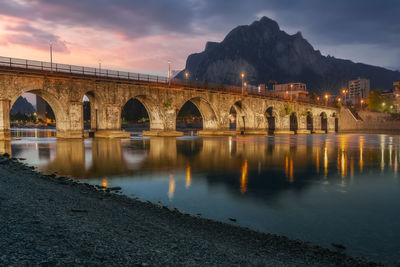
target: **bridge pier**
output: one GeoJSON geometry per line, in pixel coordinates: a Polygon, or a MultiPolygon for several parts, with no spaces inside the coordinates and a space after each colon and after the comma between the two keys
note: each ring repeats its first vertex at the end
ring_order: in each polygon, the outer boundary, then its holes
{"type": "Polygon", "coordinates": [[[317,116],[313,116],[313,124],[314,128],[313,133],[319,134],[326,133],[326,131],[322,130],[321,125],[321,116],[319,115],[315,115],[317,116]]]}
{"type": "Polygon", "coordinates": [[[168,108],[163,109],[165,110],[160,109],[160,112],[163,118],[163,122],[161,123],[154,122],[154,123],[151,122],[149,131],[144,131],[142,132],[143,136],[158,137],[176,137],[183,136],[184,132],[176,131],[176,118],[177,114],[174,108],[170,107],[168,108]]]}
{"type": "Polygon", "coordinates": [[[10,131],[10,105],[11,101],[7,99],[0,99],[0,140],[10,140],[11,136],[10,131]]]}
{"type": "Polygon", "coordinates": [[[328,117],[327,120],[327,132],[329,133],[333,133],[337,132],[335,130],[335,117],[328,117]]]}
{"type": "Polygon", "coordinates": [[[307,129],[307,116],[300,115],[298,118],[298,127],[297,134],[310,134],[311,132],[311,131],[307,129]]]}
{"type": "Polygon", "coordinates": [[[97,129],[94,133],[94,138],[130,138],[130,133],[121,130],[121,108],[119,104],[104,104],[98,107],[97,112],[97,129]]]}
{"type": "Polygon", "coordinates": [[[279,117],[281,118],[275,122],[275,129],[274,134],[294,134],[294,132],[290,130],[290,116],[286,115],[286,116],[279,117]]]}

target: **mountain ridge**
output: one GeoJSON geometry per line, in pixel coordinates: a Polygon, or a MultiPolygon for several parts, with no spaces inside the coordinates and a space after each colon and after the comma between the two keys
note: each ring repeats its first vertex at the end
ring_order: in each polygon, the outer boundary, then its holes
{"type": "Polygon", "coordinates": [[[361,63],[356,63],[347,59],[340,59],[330,56],[323,56],[319,50],[315,50],[311,44],[302,36],[301,32],[291,35],[281,30],[277,22],[266,17],[249,25],[238,26],[229,32],[221,42],[207,42],[204,51],[192,54],[188,56],[185,69],[176,77],[183,78],[184,72],[188,71],[192,79],[206,82],[241,85],[240,73],[244,72],[248,83],[253,85],[266,84],[272,80],[282,83],[291,82],[304,82],[310,90],[321,93],[326,91],[335,92],[342,87],[347,86],[348,81],[362,76],[371,80],[371,89],[378,88],[391,89],[393,81],[400,80],[400,72],[388,70],[384,68],[361,63]]]}

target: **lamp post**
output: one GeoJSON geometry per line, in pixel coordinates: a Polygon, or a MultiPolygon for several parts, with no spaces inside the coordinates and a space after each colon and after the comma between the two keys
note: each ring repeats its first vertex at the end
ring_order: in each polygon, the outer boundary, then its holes
{"type": "Polygon", "coordinates": [[[325,94],[324,99],[325,97],[326,105],[328,104],[329,95],[327,94],[325,94]]]}
{"type": "Polygon", "coordinates": [[[348,90],[346,89],[342,89],[342,93],[344,97],[344,104],[346,104],[347,100],[347,95],[346,97],[348,90]]]}
{"type": "Polygon", "coordinates": [[[101,68],[102,60],[100,58],[98,64],[99,62],[99,72],[101,72],[101,68]]]}
{"type": "Polygon", "coordinates": [[[51,62],[53,62],[52,55],[53,41],[50,41],[49,44],[50,52],[50,56],[51,70],[52,72],[52,67],[53,63],[51,62]]]}
{"type": "Polygon", "coordinates": [[[364,100],[362,98],[360,102],[361,106],[361,110],[363,107],[364,100]]]}
{"type": "Polygon", "coordinates": [[[291,82],[290,87],[290,99],[292,102],[292,93],[293,85],[291,82]]]}
{"type": "Polygon", "coordinates": [[[187,83],[189,75],[188,71],[187,70],[185,73],[185,77],[187,83]]]}
{"type": "Polygon", "coordinates": [[[172,61],[168,60],[168,82],[170,86],[171,84],[171,62],[172,61]]]}
{"type": "Polygon", "coordinates": [[[244,79],[245,75],[242,71],[241,75],[242,83],[242,95],[244,92],[244,79]]]}

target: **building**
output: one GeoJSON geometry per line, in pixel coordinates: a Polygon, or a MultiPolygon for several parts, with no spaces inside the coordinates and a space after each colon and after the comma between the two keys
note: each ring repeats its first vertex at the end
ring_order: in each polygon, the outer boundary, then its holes
{"type": "Polygon", "coordinates": [[[306,84],[302,83],[288,83],[286,84],[274,84],[273,86],[273,90],[272,92],[279,95],[283,95],[293,99],[306,97],[308,93],[306,89],[306,84]]]}
{"type": "Polygon", "coordinates": [[[396,112],[400,112],[400,81],[397,81],[393,83],[394,87],[394,90],[387,90],[381,91],[381,96],[383,97],[392,99],[393,107],[393,111],[396,112]]]}
{"type": "Polygon", "coordinates": [[[355,105],[360,104],[361,99],[366,99],[370,90],[370,81],[369,79],[361,78],[359,77],[358,79],[354,80],[348,82],[348,88],[349,100],[355,105]]]}

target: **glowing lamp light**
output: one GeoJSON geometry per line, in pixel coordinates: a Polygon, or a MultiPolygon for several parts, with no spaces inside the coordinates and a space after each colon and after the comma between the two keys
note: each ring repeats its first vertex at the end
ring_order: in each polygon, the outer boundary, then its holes
{"type": "Polygon", "coordinates": [[[324,97],[326,98],[324,99],[326,99],[330,98],[329,97],[326,93],[324,97]]]}
{"type": "Polygon", "coordinates": [[[242,79],[246,76],[245,75],[244,73],[241,73],[241,77],[242,79]]]}

